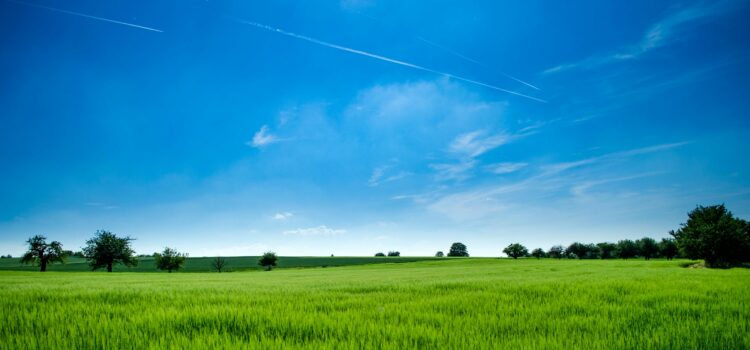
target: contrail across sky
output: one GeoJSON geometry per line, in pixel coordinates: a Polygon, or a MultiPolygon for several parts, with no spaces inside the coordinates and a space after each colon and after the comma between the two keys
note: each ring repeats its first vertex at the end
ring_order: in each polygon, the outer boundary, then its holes
{"type": "MultiPolygon", "coordinates": [[[[476,60],[462,54],[456,51],[436,43],[426,39],[422,37],[416,36],[415,38],[429,45],[439,49],[462,59],[478,65],[485,66],[484,64],[476,60]]],[[[532,88],[536,90],[541,90],[541,89],[529,83],[519,79],[506,73],[501,72],[502,75],[506,77],[519,83],[532,88]]]]}
{"type": "Polygon", "coordinates": [[[150,31],[162,33],[163,31],[158,29],[115,20],[94,16],[76,12],[55,8],[37,4],[14,0],[5,0],[5,1],[22,5],[44,9],[51,11],[72,15],[102,21],[131,27],[150,31]]]}
{"type": "Polygon", "coordinates": [[[473,84],[533,100],[539,102],[546,103],[547,101],[538,98],[477,81],[447,73],[442,72],[410,63],[371,53],[342,46],[330,43],[313,38],[286,31],[266,25],[260,23],[248,21],[240,19],[234,19],[238,22],[273,32],[314,43],[320,45],[352,53],[369,57],[387,62],[404,66],[440,75],[473,84]]]}

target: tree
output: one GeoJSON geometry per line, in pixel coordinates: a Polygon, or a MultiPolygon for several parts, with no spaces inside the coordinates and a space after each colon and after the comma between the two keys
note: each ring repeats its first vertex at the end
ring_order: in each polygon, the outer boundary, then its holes
{"type": "Polygon", "coordinates": [[[597,250],[598,250],[596,246],[592,244],[586,244],[578,242],[574,242],[566,249],[566,253],[571,254],[580,259],[591,259],[597,257],[597,250]]]}
{"type": "Polygon", "coordinates": [[[563,257],[565,249],[563,246],[559,245],[555,245],[550,248],[547,255],[552,258],[560,259],[563,257]]]}
{"type": "Polygon", "coordinates": [[[737,218],[722,204],[707,207],[699,206],[688,214],[688,221],[682,224],[678,231],[669,232],[675,239],[680,252],[685,256],[691,259],[704,259],[706,266],[711,267],[727,267],[739,262],[750,259],[750,225],[744,220],[737,218]]]}
{"type": "Polygon", "coordinates": [[[444,257],[444,255],[443,251],[438,251],[435,255],[435,257],[439,257],[440,258],[444,257]]]}
{"type": "Polygon", "coordinates": [[[598,254],[601,259],[609,259],[615,257],[617,247],[616,244],[608,242],[602,242],[595,245],[597,246],[598,254]]]}
{"type": "Polygon", "coordinates": [[[502,252],[506,254],[514,259],[525,256],[529,253],[528,252],[527,248],[519,243],[513,243],[506,247],[502,252]]]}
{"type": "Polygon", "coordinates": [[[224,270],[226,266],[226,262],[225,258],[221,257],[217,257],[212,260],[212,266],[216,271],[220,273],[224,270]]]}
{"type": "Polygon", "coordinates": [[[663,238],[659,244],[659,254],[671,261],[678,253],[678,248],[676,244],[674,239],[668,238],[663,238]]]}
{"type": "Polygon", "coordinates": [[[645,260],[649,260],[658,254],[658,244],[653,238],[645,237],[635,242],[638,247],[639,255],[645,258],[645,260]]]}
{"type": "Polygon", "coordinates": [[[398,257],[400,256],[400,252],[398,251],[389,251],[387,254],[387,256],[392,257],[398,257]]]}
{"type": "Polygon", "coordinates": [[[618,241],[617,246],[617,253],[619,257],[626,260],[634,257],[638,254],[638,247],[634,241],[628,239],[618,241]]]}
{"type": "Polygon", "coordinates": [[[375,257],[385,257],[385,254],[381,252],[379,252],[375,254],[375,257]]]}
{"type": "Polygon", "coordinates": [[[467,246],[462,243],[458,242],[456,242],[451,245],[448,255],[450,257],[469,257],[469,252],[468,254],[467,246]]]}
{"type": "Polygon", "coordinates": [[[535,248],[531,253],[531,257],[532,256],[538,259],[545,257],[546,257],[546,254],[543,249],[539,248],[535,248]]]}
{"type": "Polygon", "coordinates": [[[119,237],[109,231],[103,230],[98,230],[93,238],[89,239],[83,249],[84,256],[89,260],[89,264],[93,271],[106,266],[108,272],[112,272],[112,269],[115,264],[122,264],[126,266],[136,266],[138,261],[129,243],[135,239],[128,237],[119,237]]]}
{"type": "Polygon", "coordinates": [[[179,270],[184,264],[188,254],[182,254],[171,248],[166,247],[162,253],[155,253],[154,255],[156,267],[161,270],[167,270],[170,274],[173,270],[175,271],[179,270]]]}
{"type": "Polygon", "coordinates": [[[27,240],[28,250],[21,258],[21,263],[30,264],[38,264],[40,267],[40,272],[45,272],[48,264],[51,264],[57,262],[63,263],[66,256],[62,248],[62,244],[57,241],[52,241],[49,245],[46,241],[46,237],[42,235],[35,235],[27,240]]]}
{"type": "Polygon", "coordinates": [[[276,254],[277,253],[272,252],[268,251],[270,252],[265,252],[259,260],[258,264],[263,267],[268,271],[270,271],[273,267],[277,265],[277,262],[278,258],[276,254]]]}

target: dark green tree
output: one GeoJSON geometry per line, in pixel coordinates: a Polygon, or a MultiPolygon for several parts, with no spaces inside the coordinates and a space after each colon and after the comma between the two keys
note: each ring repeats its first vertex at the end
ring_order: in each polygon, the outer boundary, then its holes
{"type": "Polygon", "coordinates": [[[546,257],[546,254],[543,249],[539,248],[535,248],[537,249],[532,250],[531,255],[532,256],[538,259],[546,257]]]}
{"type": "Polygon", "coordinates": [[[389,251],[387,254],[387,256],[392,257],[398,257],[400,256],[400,252],[398,251],[389,251]]]}
{"type": "Polygon", "coordinates": [[[273,267],[277,265],[277,262],[278,258],[276,254],[277,253],[271,252],[269,251],[264,253],[259,260],[258,264],[263,267],[268,271],[270,271],[273,267]]]}
{"type": "Polygon", "coordinates": [[[89,260],[90,267],[94,270],[105,267],[107,268],[107,272],[112,272],[114,264],[122,264],[126,266],[136,266],[138,261],[129,243],[135,239],[128,237],[119,237],[108,231],[104,230],[100,230],[95,233],[95,236],[87,241],[86,245],[83,249],[84,256],[89,260]]]}
{"type": "Polygon", "coordinates": [[[226,266],[226,262],[225,258],[219,256],[219,257],[214,258],[212,261],[212,266],[216,271],[220,273],[224,270],[226,266]]]}
{"type": "Polygon", "coordinates": [[[616,244],[608,242],[602,242],[595,245],[597,246],[598,254],[601,259],[607,259],[614,258],[616,254],[616,250],[617,248],[616,244]]]}
{"type": "Polygon", "coordinates": [[[663,238],[659,243],[659,255],[671,260],[678,255],[678,248],[674,239],[667,238],[663,238]]]}
{"type": "Polygon", "coordinates": [[[46,241],[46,237],[42,235],[35,235],[27,240],[28,250],[21,258],[21,263],[30,264],[36,264],[40,266],[40,271],[45,272],[48,264],[51,264],[57,262],[63,263],[66,256],[62,248],[62,244],[57,241],[52,241],[49,245],[46,241]]]}
{"type": "Polygon", "coordinates": [[[375,254],[375,257],[384,257],[387,255],[383,254],[385,253],[379,252],[375,254]]]}
{"type": "Polygon", "coordinates": [[[658,246],[657,242],[653,239],[648,237],[645,237],[636,241],[638,248],[638,255],[644,257],[646,261],[657,255],[659,250],[658,251],[658,246]]]}
{"type": "Polygon", "coordinates": [[[443,251],[438,251],[435,255],[435,257],[439,257],[440,258],[444,257],[444,255],[443,251]]]}
{"type": "Polygon", "coordinates": [[[597,253],[598,249],[595,245],[591,244],[586,244],[578,242],[574,242],[566,249],[566,253],[571,254],[580,259],[588,259],[595,258],[599,255],[597,253]]]}
{"type": "Polygon", "coordinates": [[[183,266],[187,258],[187,254],[182,254],[171,248],[165,247],[162,253],[155,253],[154,256],[155,263],[157,268],[161,270],[166,270],[170,273],[178,270],[183,266]]]}
{"type": "Polygon", "coordinates": [[[550,248],[547,254],[550,258],[562,259],[565,253],[565,248],[561,245],[555,245],[550,248]]]}
{"type": "Polygon", "coordinates": [[[637,256],[638,252],[638,246],[634,241],[627,239],[624,240],[620,240],[617,244],[617,253],[619,257],[626,260],[633,257],[637,256]]]}
{"type": "Polygon", "coordinates": [[[669,233],[675,238],[678,247],[682,255],[691,259],[704,259],[706,266],[711,267],[726,267],[750,259],[750,227],[745,220],[735,218],[731,212],[723,205],[699,206],[688,214],[688,221],[682,224],[678,230],[669,233]]]}
{"type": "Polygon", "coordinates": [[[514,259],[518,259],[516,258],[521,257],[527,256],[528,252],[527,248],[519,243],[513,243],[503,249],[503,253],[514,259]]]}
{"type": "Polygon", "coordinates": [[[449,251],[447,255],[450,257],[469,257],[469,252],[468,254],[467,246],[462,243],[458,242],[454,242],[451,246],[449,251]]]}

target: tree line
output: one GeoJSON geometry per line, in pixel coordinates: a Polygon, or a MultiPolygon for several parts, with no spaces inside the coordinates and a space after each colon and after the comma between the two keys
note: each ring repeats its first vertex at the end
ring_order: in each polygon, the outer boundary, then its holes
{"type": "MultiPolygon", "coordinates": [[[[79,252],[63,251],[62,244],[58,241],[47,242],[47,238],[42,235],[35,235],[27,240],[28,250],[21,258],[21,263],[38,265],[41,272],[45,272],[48,265],[55,263],[64,263],[66,258],[70,256],[79,256],[85,258],[93,271],[106,268],[107,272],[112,272],[115,265],[123,265],[129,267],[137,266],[138,258],[130,245],[134,239],[128,236],[120,237],[106,230],[98,230],[92,238],[86,241],[86,246],[79,252]]],[[[157,269],[169,272],[177,271],[183,267],[189,254],[179,252],[172,248],[166,247],[162,252],[153,254],[155,265],[157,269]]],[[[258,264],[267,270],[271,270],[277,263],[278,258],[275,252],[266,252],[260,257],[258,264]]],[[[211,265],[217,272],[226,271],[227,263],[223,257],[215,257],[211,265]]]]}

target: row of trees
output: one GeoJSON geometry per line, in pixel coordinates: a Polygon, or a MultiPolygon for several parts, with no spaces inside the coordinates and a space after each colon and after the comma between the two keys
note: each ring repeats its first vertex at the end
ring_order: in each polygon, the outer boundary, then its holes
{"type": "MultiPolygon", "coordinates": [[[[107,272],[112,272],[114,266],[120,264],[130,267],[137,266],[138,260],[130,244],[134,239],[130,237],[119,237],[109,231],[99,230],[94,237],[86,241],[86,245],[79,254],[63,250],[61,243],[57,241],[47,242],[47,238],[42,235],[36,235],[27,240],[28,249],[21,259],[22,263],[39,265],[41,272],[45,272],[48,265],[55,263],[64,263],[67,257],[78,254],[88,260],[89,265],[93,271],[106,267],[107,272]]],[[[157,269],[171,272],[179,270],[183,267],[188,256],[186,253],[181,253],[174,249],[167,247],[162,252],[153,254],[155,264],[157,269]]],[[[269,270],[276,266],[278,258],[274,252],[265,252],[259,260],[258,264],[269,270]]],[[[212,262],[212,267],[219,272],[226,270],[226,259],[217,256],[212,262]]]]}
{"type": "Polygon", "coordinates": [[[537,248],[529,252],[527,248],[519,243],[512,243],[502,251],[508,256],[515,259],[522,257],[548,258],[599,259],[609,259],[620,258],[624,259],[641,257],[647,260],[658,257],[662,257],[671,260],[678,255],[678,248],[674,239],[665,238],[658,242],[652,238],[648,237],[643,238],[635,241],[629,239],[621,240],[616,243],[607,242],[595,243],[587,243],[575,242],[566,247],[559,245],[553,246],[547,251],[537,248]]]}
{"type": "Polygon", "coordinates": [[[381,252],[376,253],[375,256],[376,257],[386,257],[384,256],[393,257],[398,257],[402,254],[398,251],[389,251],[387,254],[387,255],[381,252]]]}

